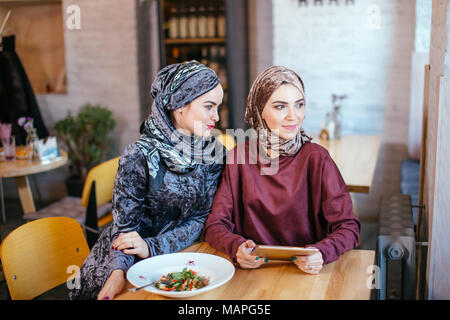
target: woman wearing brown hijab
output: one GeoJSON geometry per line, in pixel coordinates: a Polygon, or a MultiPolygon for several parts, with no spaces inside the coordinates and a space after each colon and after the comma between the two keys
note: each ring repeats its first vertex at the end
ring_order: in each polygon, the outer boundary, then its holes
{"type": "Polygon", "coordinates": [[[259,75],[253,84],[247,99],[246,121],[257,133],[257,138],[237,146],[229,153],[221,184],[215,196],[211,213],[208,217],[204,231],[205,240],[217,249],[226,253],[243,268],[256,268],[268,261],[248,254],[256,244],[316,247],[320,252],[310,256],[299,256],[293,261],[302,271],[312,274],[318,274],[324,264],[337,260],[339,256],[357,246],[360,233],[360,222],[353,212],[352,200],[340,173],[326,149],[312,142],[301,127],[305,116],[305,94],[303,82],[295,72],[283,67],[275,66],[269,68],[259,75]],[[262,174],[268,166],[264,158],[277,162],[276,171],[271,174],[262,174]],[[257,161],[251,161],[252,151],[251,145],[255,142],[260,156],[257,161]]]}

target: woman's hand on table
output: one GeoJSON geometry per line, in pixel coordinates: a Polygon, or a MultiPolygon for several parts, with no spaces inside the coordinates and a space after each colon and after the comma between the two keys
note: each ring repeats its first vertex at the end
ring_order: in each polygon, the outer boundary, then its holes
{"type": "MultiPolygon", "coordinates": [[[[306,256],[296,256],[294,260],[294,262],[300,270],[301,270],[306,273],[311,274],[318,274],[323,267],[323,259],[322,255],[320,251],[318,251],[318,252],[312,255],[306,256]]],[[[315,247],[311,247],[309,248],[313,248],[315,247]]]]}
{"type": "Polygon", "coordinates": [[[256,245],[252,240],[247,240],[247,241],[241,244],[238,248],[236,255],[237,261],[242,268],[248,269],[257,268],[261,266],[265,262],[264,259],[256,256],[250,255],[250,254],[252,250],[256,245]]]}
{"type": "Polygon", "coordinates": [[[99,300],[110,300],[114,299],[114,297],[122,291],[125,286],[126,283],[125,278],[124,271],[120,270],[114,270],[97,296],[98,301],[99,300]]]}
{"type": "Polygon", "coordinates": [[[141,258],[144,259],[149,257],[149,251],[147,243],[143,240],[137,232],[133,231],[128,233],[120,233],[118,237],[114,241],[112,245],[112,249],[117,250],[121,250],[123,253],[131,255],[136,255],[141,258]]]}

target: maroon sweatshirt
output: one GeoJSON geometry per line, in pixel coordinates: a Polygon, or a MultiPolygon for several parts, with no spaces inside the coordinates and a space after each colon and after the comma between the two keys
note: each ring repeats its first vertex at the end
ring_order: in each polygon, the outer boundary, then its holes
{"type": "Polygon", "coordinates": [[[240,146],[245,150],[244,156],[236,147],[229,153],[227,163],[224,170],[221,184],[215,196],[211,212],[207,219],[203,233],[206,241],[218,250],[227,254],[235,261],[238,247],[249,238],[257,244],[300,246],[313,246],[319,249],[323,256],[324,264],[337,260],[339,256],[357,246],[360,233],[360,222],[353,212],[352,200],[340,172],[326,149],[315,143],[306,143],[297,154],[290,156],[280,156],[278,173],[271,175],[261,175],[261,168],[274,165],[249,160],[249,143],[240,146]]]}

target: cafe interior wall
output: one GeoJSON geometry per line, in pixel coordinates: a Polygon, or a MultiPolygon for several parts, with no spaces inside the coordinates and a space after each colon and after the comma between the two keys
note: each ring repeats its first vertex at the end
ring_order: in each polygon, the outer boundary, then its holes
{"type": "Polygon", "coordinates": [[[290,67],[297,71],[305,82],[307,114],[304,126],[307,132],[318,133],[327,113],[332,111],[331,94],[348,95],[342,105],[343,133],[348,134],[371,134],[382,135],[382,143],[396,143],[407,144],[409,120],[410,55],[414,48],[415,2],[410,0],[395,0],[322,1],[323,5],[314,5],[315,1],[306,1],[307,5],[303,5],[297,0],[273,0],[273,63],[290,67]]]}

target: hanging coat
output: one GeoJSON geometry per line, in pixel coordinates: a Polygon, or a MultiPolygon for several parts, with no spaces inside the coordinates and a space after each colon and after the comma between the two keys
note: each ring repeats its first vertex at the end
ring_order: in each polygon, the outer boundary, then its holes
{"type": "Polygon", "coordinates": [[[3,123],[12,123],[12,129],[13,133],[16,137],[16,145],[25,144],[26,133],[22,128],[18,126],[17,121],[21,116],[28,116],[34,118],[34,126],[37,130],[37,134],[40,139],[48,137],[49,133],[43,121],[34,93],[27,75],[19,57],[15,50],[15,35],[3,37],[2,43],[4,51],[0,51],[0,121],[3,123]]]}

